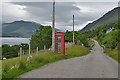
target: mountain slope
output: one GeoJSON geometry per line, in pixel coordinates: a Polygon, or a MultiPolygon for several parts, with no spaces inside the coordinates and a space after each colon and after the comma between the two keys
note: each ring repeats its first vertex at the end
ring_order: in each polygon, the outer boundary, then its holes
{"type": "Polygon", "coordinates": [[[101,25],[106,25],[111,23],[118,22],[118,10],[120,10],[120,7],[116,7],[118,8],[115,8],[107,13],[103,16],[97,20],[92,23],[90,23],[87,25],[81,30],[79,31],[84,31],[88,30],[95,29],[101,25]]]}
{"type": "MultiPolygon", "coordinates": [[[[33,35],[34,33],[38,28],[39,30],[40,24],[34,22],[26,21],[15,21],[11,23],[3,23],[2,26],[2,36],[5,36],[3,37],[8,36],[6,37],[10,36],[21,37],[27,37],[25,38],[31,37],[32,33],[33,35]]],[[[58,29],[56,29],[56,31],[61,31],[58,29]]]]}

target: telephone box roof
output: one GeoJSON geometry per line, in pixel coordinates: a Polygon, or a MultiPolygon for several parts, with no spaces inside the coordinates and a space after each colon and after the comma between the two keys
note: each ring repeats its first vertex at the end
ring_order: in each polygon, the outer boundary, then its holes
{"type": "Polygon", "coordinates": [[[63,34],[65,33],[61,31],[58,31],[54,33],[63,33],[63,34]]]}

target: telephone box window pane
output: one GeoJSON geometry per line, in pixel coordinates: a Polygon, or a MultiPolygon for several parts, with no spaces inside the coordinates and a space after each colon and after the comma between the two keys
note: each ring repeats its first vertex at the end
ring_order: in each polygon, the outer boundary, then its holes
{"type": "Polygon", "coordinates": [[[61,53],[61,37],[57,37],[57,44],[56,42],[57,46],[57,49],[58,53],[61,53]]]}

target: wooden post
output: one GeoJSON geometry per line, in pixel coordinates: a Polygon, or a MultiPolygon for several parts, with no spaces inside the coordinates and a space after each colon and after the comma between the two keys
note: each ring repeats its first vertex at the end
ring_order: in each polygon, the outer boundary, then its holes
{"type": "Polygon", "coordinates": [[[38,46],[37,48],[37,57],[38,55],[38,46]]]}
{"type": "Polygon", "coordinates": [[[30,43],[29,45],[29,64],[30,62],[30,43]]]}
{"type": "Polygon", "coordinates": [[[18,51],[18,58],[20,53],[18,49],[18,51]]]}
{"type": "Polygon", "coordinates": [[[73,45],[74,43],[74,14],[73,16],[73,45]]]}
{"type": "Polygon", "coordinates": [[[44,45],[44,52],[46,55],[46,45],[44,45]]]}
{"type": "Polygon", "coordinates": [[[22,48],[20,48],[20,61],[22,61],[22,48]]]}
{"type": "Polygon", "coordinates": [[[23,56],[24,54],[24,49],[23,51],[23,56]]]}

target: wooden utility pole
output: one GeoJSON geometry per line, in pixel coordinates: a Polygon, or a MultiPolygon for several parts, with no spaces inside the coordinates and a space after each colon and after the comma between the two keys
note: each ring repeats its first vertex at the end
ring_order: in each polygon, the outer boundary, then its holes
{"type": "Polygon", "coordinates": [[[74,14],[73,16],[73,45],[74,43],[74,14]]]}
{"type": "Polygon", "coordinates": [[[20,48],[20,61],[22,61],[22,48],[20,48]]]}
{"type": "Polygon", "coordinates": [[[55,49],[55,0],[53,0],[53,15],[52,28],[52,50],[54,53],[55,49]]]}

